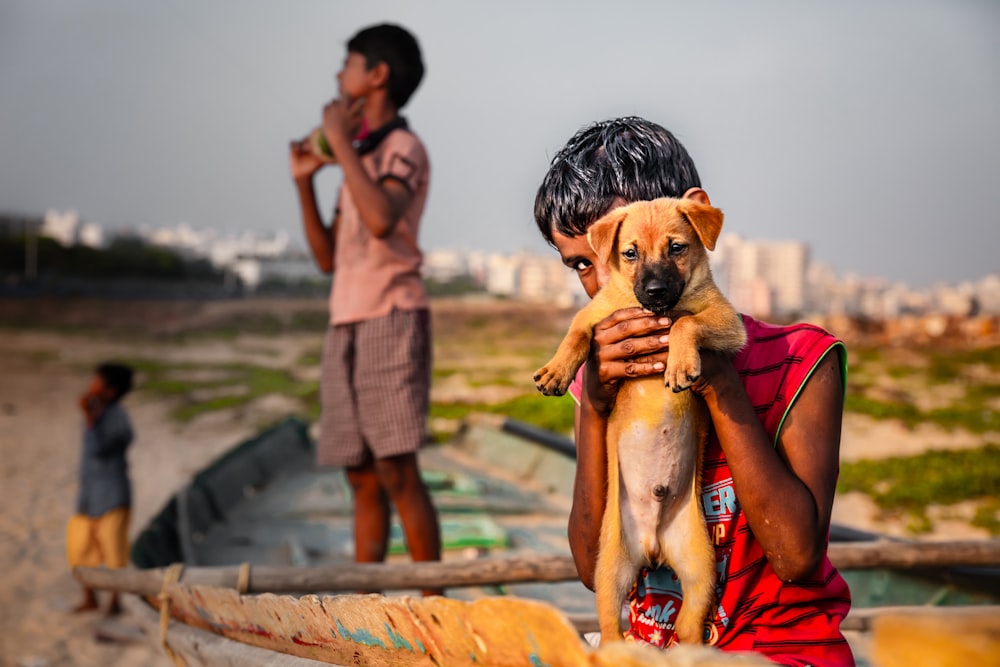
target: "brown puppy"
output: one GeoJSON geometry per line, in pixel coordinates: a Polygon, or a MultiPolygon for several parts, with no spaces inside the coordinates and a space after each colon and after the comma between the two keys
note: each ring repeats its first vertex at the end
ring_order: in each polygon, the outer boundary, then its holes
{"type": "Polygon", "coordinates": [[[692,314],[677,318],[670,330],[670,349],[664,380],[651,376],[622,382],[607,427],[608,498],[601,530],[594,584],[603,641],[620,640],[621,607],[642,566],[668,565],[678,574],[685,600],[675,621],[676,636],[683,643],[701,643],[705,621],[712,604],[716,566],[713,549],[699,501],[702,457],[710,429],[710,419],[703,401],[687,389],[701,374],[700,347],[735,354],[747,339],[741,318],[713,283],[706,249],[713,250],[724,220],[721,210],[693,200],[666,198],[619,207],[593,224],[587,234],[591,245],[610,269],[610,281],[576,316],[552,360],[534,374],[537,388],[545,395],[563,395],[590,350],[594,326],[614,311],[639,305],[659,315],[676,310],[692,314]]]}

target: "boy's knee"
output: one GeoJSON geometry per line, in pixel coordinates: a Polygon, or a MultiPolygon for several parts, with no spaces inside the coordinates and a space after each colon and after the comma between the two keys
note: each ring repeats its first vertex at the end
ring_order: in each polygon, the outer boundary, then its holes
{"type": "Polygon", "coordinates": [[[415,455],[405,455],[376,461],[376,469],[382,485],[390,495],[406,492],[423,484],[415,455]]]}

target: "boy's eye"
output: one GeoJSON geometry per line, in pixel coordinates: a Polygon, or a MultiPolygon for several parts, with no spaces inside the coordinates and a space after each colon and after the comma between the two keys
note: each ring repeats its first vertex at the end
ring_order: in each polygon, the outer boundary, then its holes
{"type": "Polygon", "coordinates": [[[583,259],[579,259],[572,267],[574,271],[581,272],[591,267],[592,265],[590,261],[583,259]]]}
{"type": "Polygon", "coordinates": [[[634,248],[628,248],[622,252],[622,257],[626,260],[631,262],[637,260],[639,256],[638,251],[634,248]]]}
{"type": "Polygon", "coordinates": [[[683,253],[687,249],[687,245],[679,243],[671,243],[669,247],[669,255],[679,255],[683,253]]]}

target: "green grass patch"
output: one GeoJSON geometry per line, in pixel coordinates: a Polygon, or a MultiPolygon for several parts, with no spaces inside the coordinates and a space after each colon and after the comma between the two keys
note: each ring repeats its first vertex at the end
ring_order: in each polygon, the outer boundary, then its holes
{"type": "Polygon", "coordinates": [[[861,394],[849,391],[845,399],[845,411],[865,415],[878,419],[896,419],[911,428],[923,420],[920,412],[914,405],[901,403],[889,403],[868,398],[861,394]]]}
{"type": "Polygon", "coordinates": [[[569,397],[556,398],[527,394],[497,404],[475,403],[462,404],[458,403],[432,403],[430,411],[431,417],[458,420],[462,419],[472,412],[481,412],[499,414],[559,433],[573,433],[575,402],[569,397]]]}
{"type": "Polygon", "coordinates": [[[266,395],[273,394],[296,397],[310,406],[317,403],[315,411],[318,415],[318,401],[319,387],[317,382],[297,380],[288,371],[245,364],[171,364],[149,359],[133,359],[128,362],[144,376],[138,388],[143,391],[179,399],[180,403],[172,412],[172,416],[182,422],[187,422],[202,414],[239,407],[266,395]],[[194,379],[177,376],[193,370],[208,372],[212,379],[194,379]],[[218,390],[219,394],[206,399],[195,399],[197,392],[206,390],[218,390]]]}
{"type": "Polygon", "coordinates": [[[882,460],[866,460],[842,464],[837,491],[841,493],[856,491],[869,495],[883,511],[890,513],[904,513],[911,519],[910,528],[916,532],[923,532],[931,528],[926,509],[931,504],[950,505],[969,500],[985,500],[993,503],[993,512],[984,509],[979,525],[990,528],[992,534],[997,534],[996,517],[997,498],[1000,493],[1000,447],[992,444],[977,449],[953,451],[933,450],[911,457],[893,457],[882,460]]]}
{"type": "Polygon", "coordinates": [[[894,419],[911,429],[920,424],[925,423],[935,424],[949,431],[963,429],[975,433],[985,433],[1000,430],[1000,412],[990,406],[989,401],[993,400],[1000,389],[994,385],[987,385],[969,388],[964,399],[960,403],[927,411],[922,411],[910,402],[889,402],[876,400],[865,396],[863,391],[855,387],[849,387],[845,402],[845,411],[869,416],[879,420],[894,419]]]}
{"type": "Polygon", "coordinates": [[[319,367],[322,361],[322,349],[316,349],[318,350],[309,351],[300,356],[296,363],[298,366],[305,367],[319,367]]]}

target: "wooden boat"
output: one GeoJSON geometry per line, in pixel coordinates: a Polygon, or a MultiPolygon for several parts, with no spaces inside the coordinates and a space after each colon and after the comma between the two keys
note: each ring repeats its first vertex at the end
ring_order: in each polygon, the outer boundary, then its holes
{"type": "MultiPolygon", "coordinates": [[[[304,422],[290,419],[242,443],[201,472],[165,506],[136,540],[132,553],[135,571],[81,570],[76,574],[93,586],[137,594],[127,605],[179,664],[565,665],[636,664],[728,664],[736,658],[710,649],[663,652],[632,644],[591,648],[580,635],[596,628],[592,594],[579,583],[569,552],[565,531],[574,467],[572,441],[512,420],[471,420],[449,444],[427,448],[420,460],[441,516],[445,555],[442,563],[416,564],[393,554],[385,565],[354,565],[350,559],[350,492],[341,470],[313,468],[312,447],[304,422]],[[419,598],[404,593],[432,587],[447,587],[448,598],[419,598]],[[393,591],[389,596],[355,594],[360,590],[393,591]]],[[[856,604],[844,627],[863,665],[892,665],[875,657],[877,645],[891,645],[891,638],[872,643],[879,627],[905,627],[894,634],[912,639],[912,629],[925,622],[942,635],[965,637],[986,620],[987,656],[1000,655],[999,618],[1000,592],[1000,540],[944,544],[912,544],[834,526],[829,553],[850,583],[856,604]],[[957,624],[962,632],[947,634],[957,624]]],[[[403,553],[401,533],[396,525],[390,554],[403,553]]]]}

